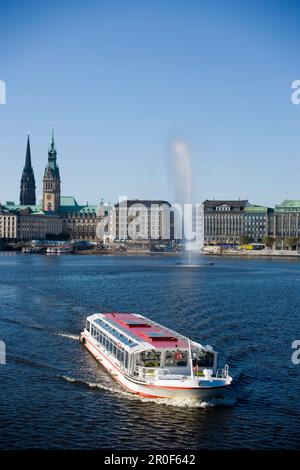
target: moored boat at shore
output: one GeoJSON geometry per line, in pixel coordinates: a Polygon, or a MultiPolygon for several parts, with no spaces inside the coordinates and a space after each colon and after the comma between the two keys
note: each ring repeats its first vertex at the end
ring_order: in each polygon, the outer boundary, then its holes
{"type": "Polygon", "coordinates": [[[73,251],[73,246],[69,244],[65,245],[56,245],[47,247],[46,252],[48,254],[63,254],[72,253],[73,251]]]}
{"type": "Polygon", "coordinates": [[[176,332],[138,314],[114,312],[110,313],[99,313],[87,317],[85,328],[79,339],[95,358],[120,384],[133,393],[152,398],[184,398],[204,400],[216,397],[222,396],[224,391],[232,382],[227,364],[223,369],[218,369],[218,353],[210,346],[203,346],[176,332]]]}
{"type": "Polygon", "coordinates": [[[43,253],[43,249],[39,247],[32,246],[22,247],[22,253],[29,254],[39,254],[43,253]]]}

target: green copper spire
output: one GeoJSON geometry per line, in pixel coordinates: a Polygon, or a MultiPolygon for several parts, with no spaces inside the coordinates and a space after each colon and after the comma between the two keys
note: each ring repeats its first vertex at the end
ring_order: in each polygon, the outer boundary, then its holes
{"type": "Polygon", "coordinates": [[[57,153],[54,140],[54,130],[52,127],[52,138],[48,153],[48,160],[51,159],[56,159],[57,153]]]}
{"type": "Polygon", "coordinates": [[[60,176],[59,172],[59,168],[56,161],[57,157],[57,152],[54,139],[54,131],[52,127],[52,136],[51,141],[48,152],[48,161],[47,165],[45,169],[45,176],[50,176],[59,178],[60,176]]]}

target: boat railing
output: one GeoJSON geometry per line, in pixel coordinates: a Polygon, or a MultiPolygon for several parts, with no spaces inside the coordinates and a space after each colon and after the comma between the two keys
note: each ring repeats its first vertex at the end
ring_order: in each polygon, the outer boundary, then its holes
{"type": "Polygon", "coordinates": [[[160,380],[185,380],[189,377],[188,376],[181,374],[177,374],[171,373],[169,369],[165,368],[159,368],[161,369],[156,369],[156,378],[160,380]]]}
{"type": "Polygon", "coordinates": [[[140,366],[135,366],[135,372],[137,376],[144,380],[148,380],[148,381],[152,379],[161,380],[184,380],[189,377],[181,374],[177,374],[171,373],[169,369],[165,368],[151,368],[140,366]]]}
{"type": "Polygon", "coordinates": [[[216,378],[218,378],[227,379],[229,375],[229,367],[227,364],[221,369],[217,369],[216,374],[216,378]]]}
{"type": "Polygon", "coordinates": [[[148,368],[141,366],[135,366],[134,370],[135,374],[136,375],[144,380],[148,380],[155,377],[155,369],[153,368],[148,368]]]}

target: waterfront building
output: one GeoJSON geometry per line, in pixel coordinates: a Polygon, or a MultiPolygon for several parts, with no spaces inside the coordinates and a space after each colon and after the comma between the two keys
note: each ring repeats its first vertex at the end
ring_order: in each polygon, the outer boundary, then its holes
{"type": "Polygon", "coordinates": [[[102,202],[98,205],[79,205],[76,201],[74,197],[61,196],[59,213],[43,211],[41,206],[21,206],[9,201],[2,206],[2,213],[0,221],[2,221],[2,228],[0,238],[25,240],[50,238],[54,235],[60,235],[71,240],[77,240],[96,241],[96,229],[97,225],[104,217],[108,215],[109,207],[102,202]]]}
{"type": "MultiPolygon", "coordinates": [[[[289,238],[294,238],[300,240],[300,200],[285,200],[280,204],[275,206],[273,222],[273,233],[276,240],[276,244],[278,248],[284,248],[285,240],[289,238]]],[[[299,246],[299,240],[296,245],[299,246]]]]}
{"type": "Polygon", "coordinates": [[[12,239],[14,240],[18,238],[18,222],[17,215],[13,213],[11,213],[7,211],[2,207],[1,206],[0,213],[0,238],[7,239],[12,239]]]}
{"type": "Polygon", "coordinates": [[[97,224],[104,218],[108,216],[110,209],[110,205],[105,205],[102,200],[99,205],[79,205],[73,196],[62,196],[60,200],[60,209],[59,211],[62,222],[62,233],[67,234],[70,239],[95,241],[97,239],[96,232],[97,224]]]}
{"type": "Polygon", "coordinates": [[[136,242],[140,242],[160,240],[174,240],[174,216],[170,208],[171,206],[169,202],[162,200],[141,200],[135,199],[133,200],[125,200],[116,204],[110,212],[108,228],[108,239],[111,241],[119,241],[132,240],[136,242]]]}
{"type": "Polygon", "coordinates": [[[23,169],[20,186],[20,205],[36,205],[36,195],[35,191],[36,191],[35,179],[33,170],[31,162],[31,157],[30,140],[28,135],[26,152],[25,165],[23,169]]]}
{"type": "Polygon", "coordinates": [[[204,231],[206,244],[239,244],[241,235],[248,237],[252,242],[261,243],[266,236],[274,236],[274,210],[268,207],[252,204],[245,200],[217,200],[206,200],[204,203],[204,220],[205,226],[204,231]]]}
{"type": "Polygon", "coordinates": [[[239,243],[240,236],[244,233],[244,209],[249,204],[247,200],[204,200],[204,239],[206,243],[239,243]]]}
{"type": "Polygon", "coordinates": [[[273,235],[273,227],[272,223],[273,217],[273,209],[267,207],[251,204],[247,204],[244,209],[244,228],[242,234],[247,236],[254,242],[263,242],[264,237],[273,235]]]}
{"type": "Polygon", "coordinates": [[[36,239],[40,239],[51,238],[62,233],[62,222],[61,218],[57,215],[53,214],[46,214],[40,209],[33,211],[28,208],[24,209],[21,209],[18,214],[18,226],[17,239],[26,241],[36,239]]]}
{"type": "Polygon", "coordinates": [[[50,215],[46,215],[38,206],[34,207],[17,206],[12,202],[7,202],[0,212],[0,238],[4,238],[8,240],[22,240],[26,241],[34,239],[43,239],[62,233],[62,219],[58,216],[54,214],[50,215]]]}

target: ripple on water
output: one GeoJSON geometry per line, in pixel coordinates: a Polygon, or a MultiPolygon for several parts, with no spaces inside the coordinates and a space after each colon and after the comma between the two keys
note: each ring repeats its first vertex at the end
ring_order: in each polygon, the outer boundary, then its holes
{"type": "Polygon", "coordinates": [[[277,260],[246,260],[219,258],[214,260],[215,265],[199,269],[179,269],[175,265],[179,258],[97,257],[62,257],[58,258],[13,256],[5,257],[0,256],[0,339],[7,343],[7,365],[0,368],[0,448],[24,448],[28,447],[59,448],[98,448],[143,449],[210,448],[300,448],[299,430],[300,426],[300,368],[291,363],[291,343],[297,338],[300,298],[297,294],[300,278],[299,263],[277,260]],[[229,396],[222,402],[208,403],[180,400],[148,399],[128,393],[114,381],[79,343],[78,338],[88,314],[102,310],[136,311],[206,344],[212,344],[220,353],[221,360],[229,363],[234,380],[229,396]]]}

